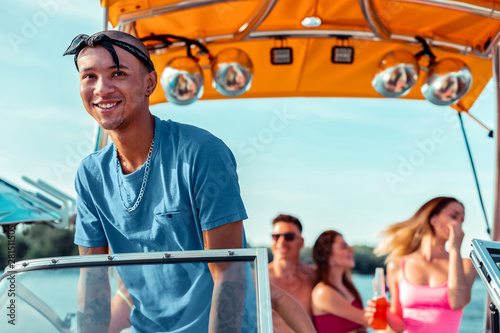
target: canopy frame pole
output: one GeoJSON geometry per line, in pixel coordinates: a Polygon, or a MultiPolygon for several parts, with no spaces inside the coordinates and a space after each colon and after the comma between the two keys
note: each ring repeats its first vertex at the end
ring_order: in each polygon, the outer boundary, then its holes
{"type": "Polygon", "coordinates": [[[396,0],[398,1],[416,4],[432,6],[437,7],[454,10],[462,12],[496,19],[500,19],[500,11],[494,8],[493,0],[492,2],[492,8],[473,4],[462,1],[450,0],[396,0]]]}
{"type": "Polygon", "coordinates": [[[360,6],[362,10],[364,16],[371,29],[375,35],[383,40],[391,40],[391,33],[378,16],[374,8],[372,0],[359,0],[360,6]]]}
{"type": "Polygon", "coordinates": [[[276,4],[277,0],[266,0],[262,5],[259,10],[252,19],[240,27],[233,37],[235,41],[243,40],[247,40],[247,36],[252,32],[265,20],[276,4]]]}
{"type": "MultiPolygon", "coordinates": [[[[500,188],[500,176],[499,172],[500,166],[500,142],[497,135],[494,136],[496,149],[495,168],[495,179],[494,202],[494,206],[493,231],[491,237],[493,241],[500,241],[500,198],[499,194],[500,188]]],[[[496,96],[495,114],[496,120],[496,132],[500,127],[500,119],[499,115],[500,99],[500,90],[499,92],[500,84],[500,63],[499,55],[500,47],[498,43],[495,43],[493,50],[492,59],[493,66],[492,70],[493,76],[494,89],[496,96]]],[[[489,296],[486,294],[486,298],[484,314],[484,332],[491,332],[492,325],[491,318],[488,314],[489,310],[490,310],[489,305],[491,301],[489,296]]]]}
{"type": "MultiPolygon", "coordinates": [[[[294,30],[272,31],[255,31],[250,33],[247,40],[252,40],[282,38],[330,38],[338,36],[348,36],[352,39],[374,41],[380,41],[380,38],[370,29],[364,30],[294,30]]],[[[431,41],[426,40],[432,48],[460,54],[477,56],[478,58],[491,59],[489,55],[476,51],[469,45],[463,45],[444,41],[436,40],[431,41]]],[[[413,44],[421,46],[421,44],[415,40],[415,36],[395,34],[391,33],[390,38],[386,41],[401,43],[413,44]]],[[[203,39],[209,43],[224,42],[228,38],[225,34],[220,36],[209,36],[203,39]]]]}
{"type": "Polygon", "coordinates": [[[235,2],[244,1],[242,0],[186,0],[175,3],[143,10],[126,14],[119,15],[118,18],[119,21],[118,24],[123,25],[142,19],[156,16],[168,13],[173,12],[202,7],[218,4],[235,2]]]}
{"type": "MultiPolygon", "coordinates": [[[[97,151],[106,146],[108,142],[108,135],[106,130],[100,127],[101,126],[97,123],[96,122],[94,133],[94,151],[97,151]]],[[[110,8],[106,7],[103,10],[103,31],[109,30],[108,29],[109,13],[109,9],[110,8]]]]}
{"type": "Polygon", "coordinates": [[[109,8],[107,7],[106,6],[103,10],[103,30],[108,30],[109,13],[109,8]]]}
{"type": "Polygon", "coordinates": [[[462,117],[462,112],[458,112],[458,116],[460,121],[461,128],[468,154],[468,155],[472,169],[473,174],[479,199],[480,205],[483,212],[484,218],[486,225],[486,230],[487,234],[491,236],[491,232],[486,212],[483,201],[479,183],[475,166],[471,151],[466,133],[462,117]]]}
{"type": "MultiPolygon", "coordinates": [[[[495,174],[494,211],[493,228],[492,241],[500,241],[500,194],[499,196],[500,188],[500,176],[499,172],[500,166],[500,141],[497,135],[494,136],[496,147],[496,161],[495,174]]],[[[500,93],[499,89],[500,87],[500,66],[499,55],[500,47],[498,43],[494,48],[493,57],[493,73],[494,87],[496,94],[496,108],[495,112],[496,122],[496,130],[500,129],[500,119],[499,115],[500,99],[500,93]]]]}
{"type": "Polygon", "coordinates": [[[496,46],[500,41],[500,32],[498,32],[495,36],[491,42],[486,48],[483,53],[483,54],[488,55],[494,56],[494,49],[496,46]]]}

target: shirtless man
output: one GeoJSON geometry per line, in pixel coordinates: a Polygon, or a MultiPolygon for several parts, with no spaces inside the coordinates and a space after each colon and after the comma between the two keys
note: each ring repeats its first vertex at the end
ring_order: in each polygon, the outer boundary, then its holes
{"type": "MultiPolygon", "coordinates": [[[[307,313],[311,316],[311,293],[315,283],[315,270],[310,266],[299,262],[300,249],[303,247],[304,241],[301,235],[302,229],[301,222],[295,217],[288,215],[281,214],[273,220],[273,229],[271,249],[274,257],[273,261],[269,265],[269,270],[270,282],[291,294],[303,306],[307,313]]],[[[294,332],[274,310],[273,312],[273,321],[274,331],[283,333],[294,332]]]]}

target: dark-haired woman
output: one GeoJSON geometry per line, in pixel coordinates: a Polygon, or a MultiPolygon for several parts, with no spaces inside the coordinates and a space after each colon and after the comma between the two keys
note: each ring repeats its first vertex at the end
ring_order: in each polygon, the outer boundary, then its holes
{"type": "Polygon", "coordinates": [[[312,310],[314,322],[318,333],[336,333],[359,332],[366,332],[365,327],[369,326],[372,318],[372,313],[364,311],[361,297],[354,285],[351,278],[351,269],[354,268],[354,253],[353,248],[348,245],[340,233],[332,230],[329,230],[322,233],[314,244],[312,256],[317,266],[318,278],[319,282],[314,288],[312,294],[312,310]]]}

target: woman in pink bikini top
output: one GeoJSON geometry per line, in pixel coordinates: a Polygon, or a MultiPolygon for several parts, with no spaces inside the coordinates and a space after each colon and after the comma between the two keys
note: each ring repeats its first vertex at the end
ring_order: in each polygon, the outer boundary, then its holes
{"type": "Polygon", "coordinates": [[[317,266],[318,278],[319,282],[314,288],[312,292],[312,302],[311,306],[313,315],[313,320],[318,333],[336,333],[359,332],[366,332],[365,327],[369,325],[371,317],[365,315],[362,306],[362,300],[350,277],[350,271],[354,266],[353,249],[346,243],[341,234],[333,230],[329,230],[322,233],[314,244],[312,251],[313,260],[317,266]]]}
{"type": "Polygon", "coordinates": [[[463,309],[470,300],[472,286],[476,273],[469,259],[462,259],[460,249],[464,235],[462,228],[464,217],[464,205],[454,198],[448,197],[437,197],[427,202],[408,220],[393,225],[381,233],[386,239],[375,248],[375,253],[379,255],[387,255],[387,277],[391,298],[391,304],[388,312],[389,326],[398,332],[416,333],[420,332],[431,333],[458,333],[463,309]],[[444,247],[448,241],[449,253],[444,247]]]}

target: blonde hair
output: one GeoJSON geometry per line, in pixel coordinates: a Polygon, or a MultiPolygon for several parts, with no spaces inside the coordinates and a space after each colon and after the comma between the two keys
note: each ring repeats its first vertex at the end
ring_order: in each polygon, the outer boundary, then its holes
{"type": "Polygon", "coordinates": [[[374,253],[379,256],[387,255],[386,264],[395,259],[412,253],[420,247],[423,237],[431,233],[434,235],[434,230],[430,222],[431,217],[439,214],[446,206],[453,202],[457,202],[463,206],[463,204],[453,197],[437,197],[430,200],[417,210],[417,212],[409,219],[405,221],[391,225],[385,230],[380,233],[381,237],[385,239],[375,248],[374,253]]]}

